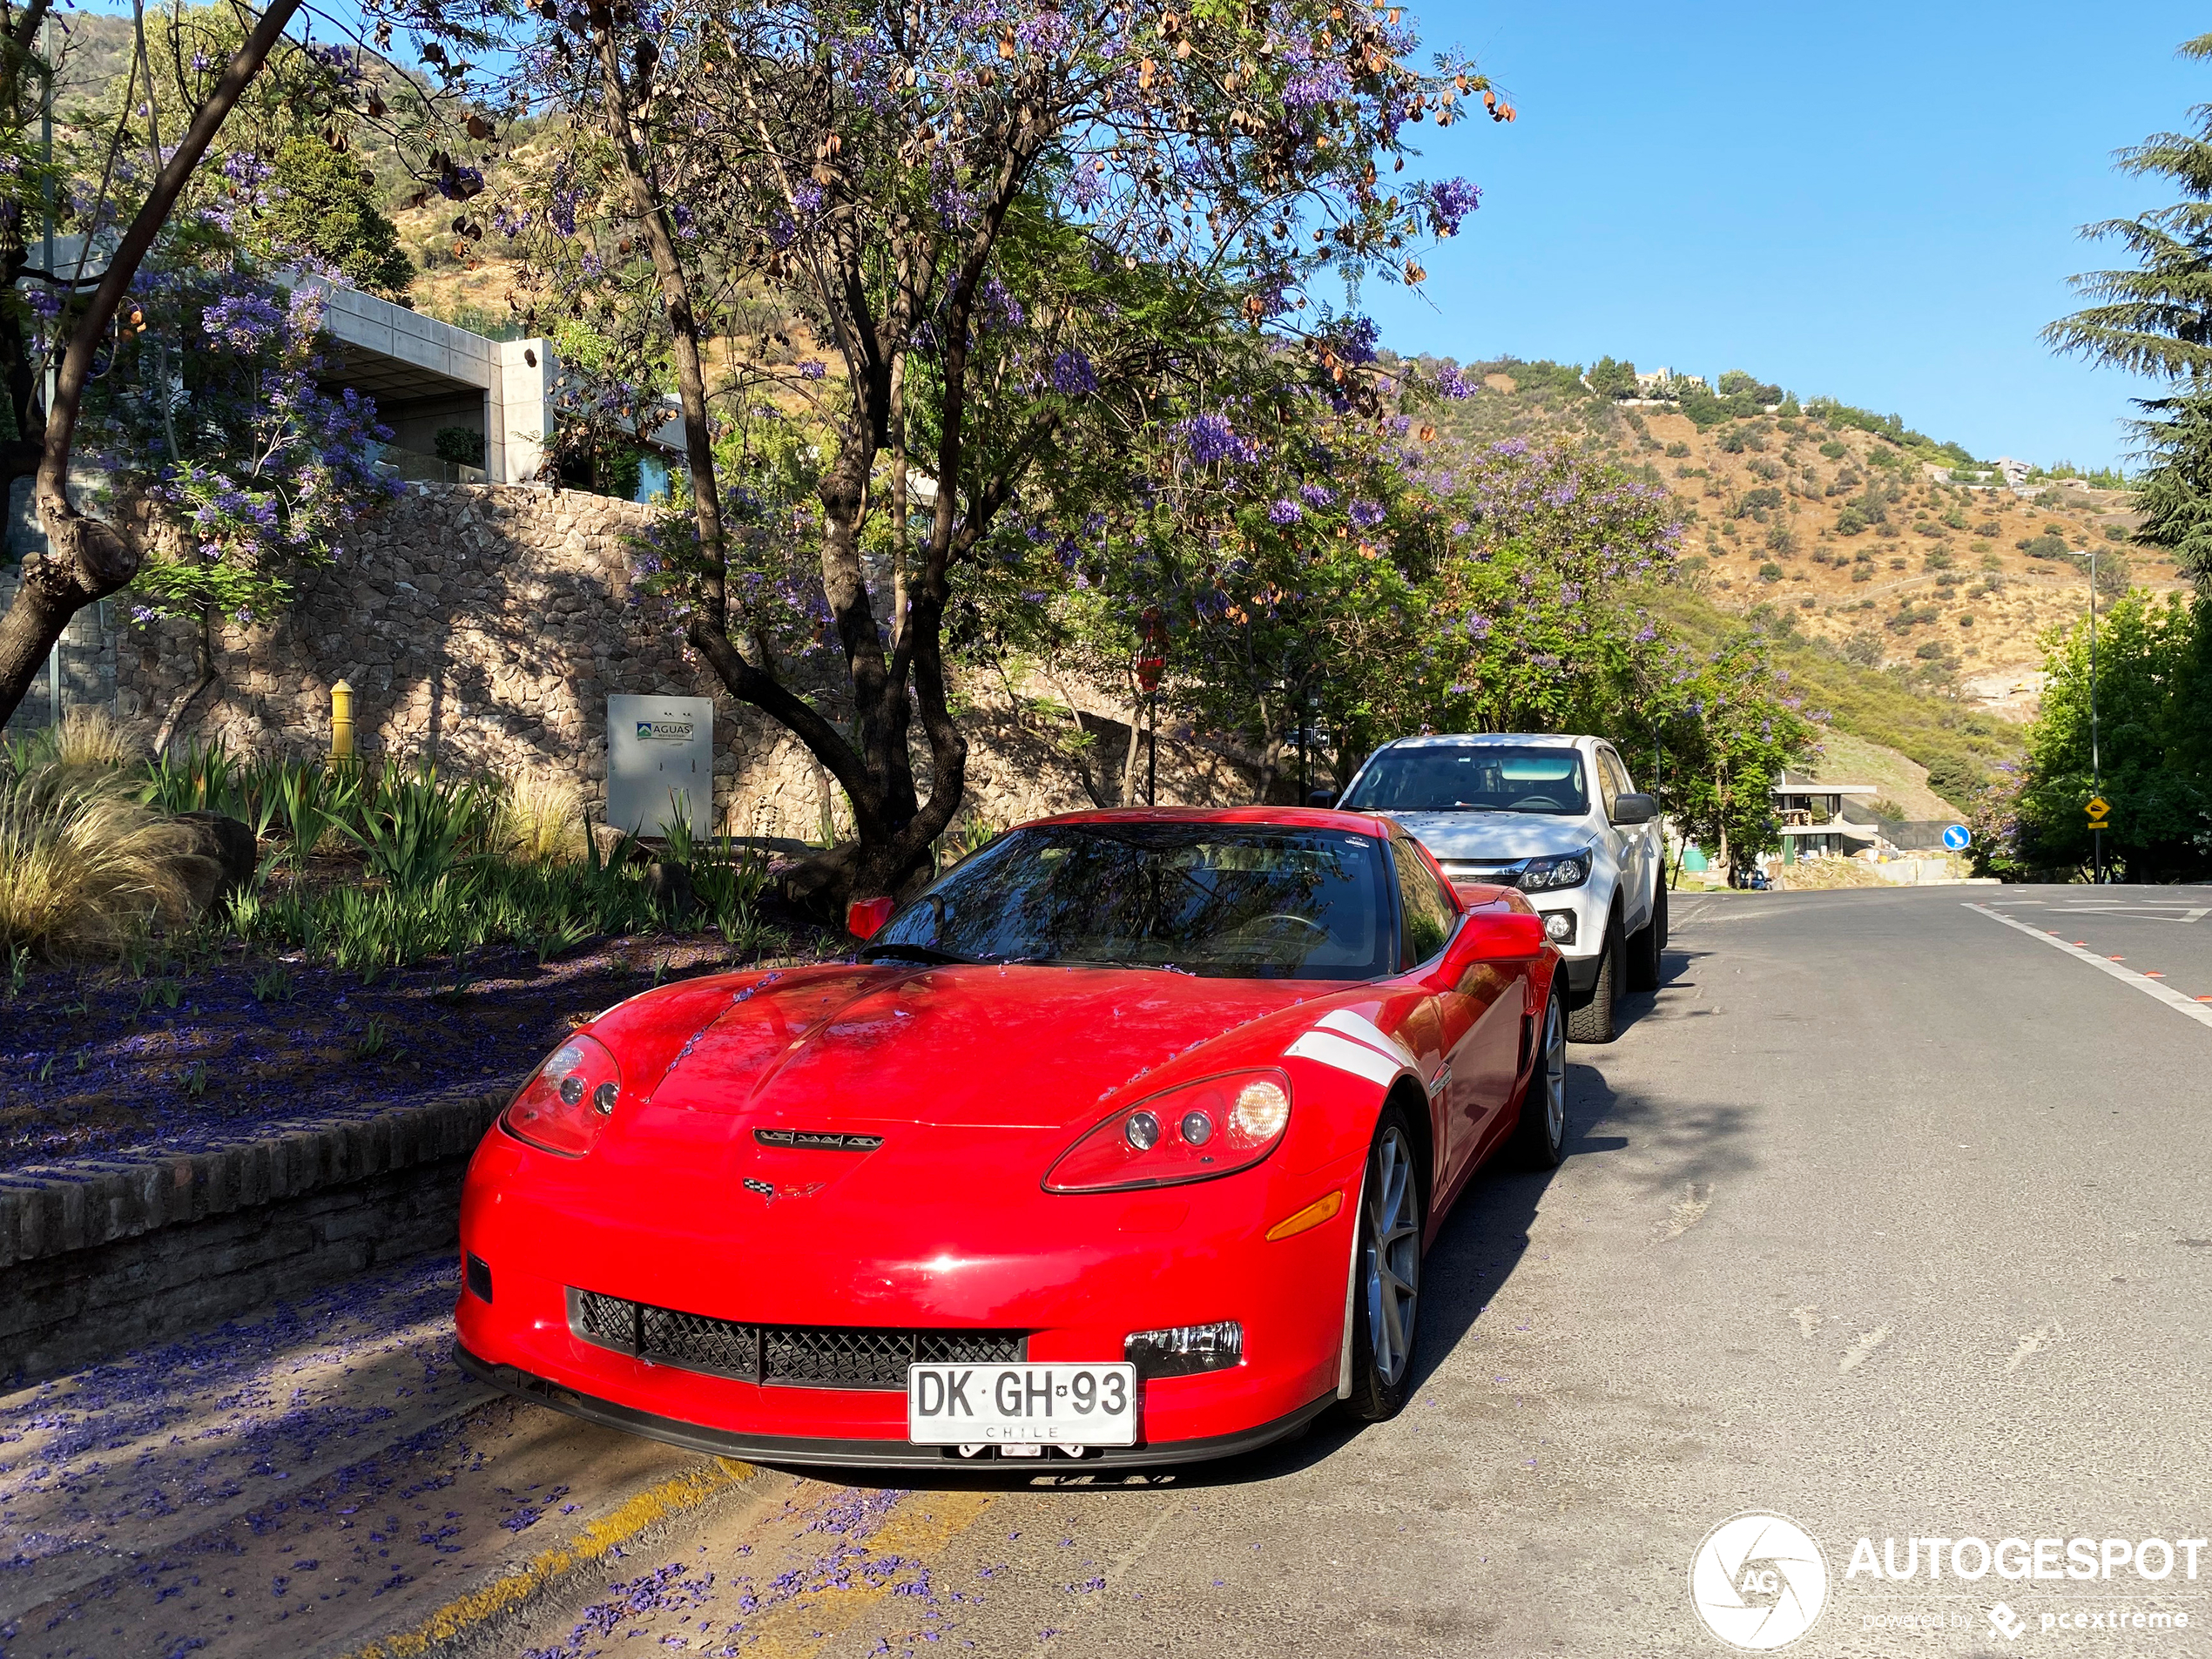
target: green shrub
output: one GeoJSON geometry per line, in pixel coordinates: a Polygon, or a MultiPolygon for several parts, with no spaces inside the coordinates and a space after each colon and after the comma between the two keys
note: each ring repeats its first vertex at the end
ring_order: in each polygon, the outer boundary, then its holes
{"type": "Polygon", "coordinates": [[[1819,454],[1831,460],[1838,460],[1848,454],[1847,447],[1839,441],[1831,440],[1823,443],[1819,448],[1819,454]]]}
{"type": "Polygon", "coordinates": [[[1760,564],[1757,574],[1760,580],[1770,583],[1777,583],[1782,580],[1784,573],[1778,563],[1770,561],[1760,564]]]}
{"type": "Polygon", "coordinates": [[[2015,542],[2016,548],[2034,559],[2064,559],[2069,551],[2064,540],[2055,533],[2047,531],[2032,538],[2025,538],[2015,542]]]}

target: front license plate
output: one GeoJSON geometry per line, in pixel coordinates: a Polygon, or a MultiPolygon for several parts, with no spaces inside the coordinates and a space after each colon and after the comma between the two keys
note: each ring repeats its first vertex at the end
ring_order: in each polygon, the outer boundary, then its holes
{"type": "Polygon", "coordinates": [[[909,1441],[919,1444],[1134,1445],[1136,1438],[1136,1382],[1134,1366],[1127,1363],[1036,1365],[912,1366],[907,1372],[909,1441]]]}

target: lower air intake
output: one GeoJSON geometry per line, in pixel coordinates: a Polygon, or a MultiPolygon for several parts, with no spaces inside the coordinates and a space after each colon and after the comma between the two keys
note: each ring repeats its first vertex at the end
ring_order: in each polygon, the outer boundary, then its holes
{"type": "Polygon", "coordinates": [[[904,1390],[909,1364],[986,1364],[1019,1362],[1026,1358],[1027,1332],[753,1325],[668,1309],[574,1288],[569,1292],[570,1331],[583,1340],[664,1365],[771,1385],[857,1390],[904,1390]]]}

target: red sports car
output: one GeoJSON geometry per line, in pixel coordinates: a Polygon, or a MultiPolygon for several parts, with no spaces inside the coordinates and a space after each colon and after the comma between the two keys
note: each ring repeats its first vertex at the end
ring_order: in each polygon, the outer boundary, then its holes
{"type": "Polygon", "coordinates": [[[1155,810],[1089,813],[1034,822],[1001,835],[904,906],[854,905],[854,961],[694,980],[645,993],[578,1028],[525,1085],[475,1156],[462,1202],[459,1357],[473,1372],[542,1404],[689,1447],[799,1464],[894,1465],[1042,1456],[1150,1465],[1222,1456],[1290,1434],[1334,1402],[1367,1420],[1399,1409],[1415,1336],[1424,1251],[1479,1163],[1506,1143],[1543,1168],[1561,1157],[1566,1067],[1557,955],[1518,891],[1449,886],[1426,852],[1386,818],[1326,810],[1155,810]]]}

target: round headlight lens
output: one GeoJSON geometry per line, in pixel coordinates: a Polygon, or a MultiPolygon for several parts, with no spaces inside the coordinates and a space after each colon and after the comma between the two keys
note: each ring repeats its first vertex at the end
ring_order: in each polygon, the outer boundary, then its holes
{"type": "Polygon", "coordinates": [[[1231,1116],[1231,1128],[1248,1143],[1264,1143],[1281,1134],[1287,1123],[1291,1103],[1287,1093],[1278,1083],[1261,1077],[1246,1082],[1239,1090],[1231,1116]]]}
{"type": "Polygon", "coordinates": [[[579,1103],[583,1096],[585,1085],[582,1076],[572,1074],[561,1079],[556,1089],[563,1103],[572,1106],[579,1103]]]}
{"type": "Polygon", "coordinates": [[[1179,1125],[1183,1139],[1191,1146],[1204,1146],[1213,1138],[1214,1124],[1211,1116],[1203,1110],[1192,1110],[1184,1116],[1179,1125]]]}
{"type": "Polygon", "coordinates": [[[1130,1145],[1139,1150],[1149,1150],[1159,1141],[1162,1126],[1157,1116],[1148,1111],[1138,1111],[1130,1116],[1125,1127],[1125,1136],[1130,1145]]]}
{"type": "Polygon", "coordinates": [[[592,1093],[592,1103],[596,1110],[602,1116],[611,1115],[618,1096],[618,1085],[610,1080],[598,1084],[592,1093]]]}

